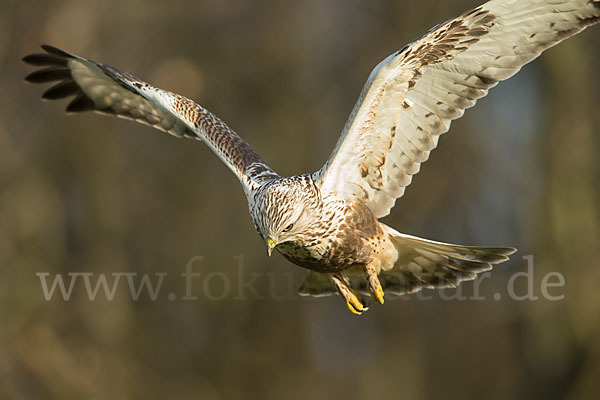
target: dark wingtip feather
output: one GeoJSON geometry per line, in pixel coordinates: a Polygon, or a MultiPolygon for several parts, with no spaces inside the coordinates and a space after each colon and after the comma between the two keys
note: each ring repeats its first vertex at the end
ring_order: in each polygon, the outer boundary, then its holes
{"type": "Polygon", "coordinates": [[[73,81],[63,81],[53,86],[45,92],[42,96],[43,99],[51,100],[64,98],[73,95],[77,94],[81,91],[78,85],[73,81]]]}
{"type": "Polygon", "coordinates": [[[90,98],[83,94],[80,94],[71,101],[68,105],[66,109],[66,113],[75,113],[87,111],[92,111],[96,109],[95,103],[90,98]]]}
{"type": "Polygon", "coordinates": [[[45,44],[40,47],[47,53],[37,53],[26,55],[21,60],[29,64],[39,66],[50,66],[54,65],[59,66],[67,66],[68,59],[74,58],[74,56],[55,47],[45,44]]]}
{"type": "Polygon", "coordinates": [[[61,57],[69,58],[73,58],[73,55],[70,54],[53,46],[45,44],[41,44],[41,48],[49,54],[55,55],[61,57]]]}
{"type": "Polygon", "coordinates": [[[43,83],[56,81],[60,80],[71,79],[71,73],[69,69],[63,68],[50,67],[34,71],[25,77],[26,82],[37,83],[43,83]]]}
{"type": "Polygon", "coordinates": [[[48,100],[60,99],[72,96],[76,96],[68,105],[66,109],[67,113],[73,113],[94,110],[96,109],[94,102],[84,94],[79,86],[74,80],[68,65],[69,60],[76,57],[53,46],[44,44],[40,47],[47,53],[38,53],[25,56],[22,60],[27,63],[37,66],[46,67],[34,71],[25,77],[25,81],[33,83],[38,83],[57,82],[42,94],[42,98],[48,100]]]}
{"type": "Polygon", "coordinates": [[[23,57],[22,61],[29,64],[37,66],[67,66],[67,59],[56,55],[43,53],[33,53],[35,54],[30,54],[23,57]]]}

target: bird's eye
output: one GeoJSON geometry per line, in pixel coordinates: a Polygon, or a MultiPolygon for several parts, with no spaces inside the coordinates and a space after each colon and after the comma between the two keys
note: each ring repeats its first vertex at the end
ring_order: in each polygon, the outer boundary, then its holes
{"type": "Polygon", "coordinates": [[[294,225],[292,224],[288,225],[283,231],[284,233],[289,232],[292,228],[293,230],[294,225]]]}

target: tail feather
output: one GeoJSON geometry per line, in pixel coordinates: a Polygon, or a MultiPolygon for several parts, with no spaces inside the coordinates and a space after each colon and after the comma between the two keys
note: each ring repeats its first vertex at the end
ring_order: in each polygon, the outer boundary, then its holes
{"type": "MultiPolygon", "coordinates": [[[[413,293],[425,288],[433,289],[438,288],[457,287],[462,281],[475,279],[478,273],[491,270],[493,265],[507,261],[509,255],[514,253],[516,249],[508,247],[483,247],[459,245],[437,242],[399,233],[383,224],[390,240],[397,252],[397,259],[389,266],[384,265],[379,274],[379,279],[385,292],[399,295],[413,293]]],[[[300,295],[323,296],[336,293],[335,287],[327,274],[311,271],[307,275],[303,284],[299,291],[300,295]]],[[[343,272],[353,289],[365,294],[369,294],[364,268],[354,267],[343,272]]]]}
{"type": "Polygon", "coordinates": [[[510,254],[514,253],[517,249],[505,247],[500,248],[490,247],[465,246],[432,241],[398,233],[392,229],[388,228],[389,237],[398,252],[398,257],[395,263],[391,266],[382,270],[379,277],[383,287],[388,291],[397,294],[412,293],[424,288],[440,288],[455,287],[462,281],[475,279],[477,274],[492,269],[492,265],[507,261],[510,254]]]}

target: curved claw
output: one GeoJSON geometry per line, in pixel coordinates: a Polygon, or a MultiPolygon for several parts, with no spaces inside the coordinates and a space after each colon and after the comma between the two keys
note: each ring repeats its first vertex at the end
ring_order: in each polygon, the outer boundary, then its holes
{"type": "Polygon", "coordinates": [[[352,304],[353,303],[349,302],[350,301],[346,302],[347,308],[348,306],[349,311],[356,315],[362,315],[362,311],[358,311],[352,304]]]}
{"type": "Polygon", "coordinates": [[[369,309],[358,297],[355,293],[351,293],[353,294],[347,299],[346,304],[348,308],[353,314],[358,315],[363,315],[361,314],[369,309]]]}

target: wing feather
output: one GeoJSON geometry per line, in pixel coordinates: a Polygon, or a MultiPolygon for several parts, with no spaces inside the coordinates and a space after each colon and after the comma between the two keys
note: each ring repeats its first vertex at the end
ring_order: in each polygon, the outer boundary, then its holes
{"type": "Polygon", "coordinates": [[[88,111],[96,112],[133,120],[146,124],[175,136],[192,138],[204,141],[239,178],[248,194],[265,180],[279,176],[270,169],[252,148],[221,120],[207,110],[187,98],[161,89],[155,88],[127,73],[110,66],[68,53],[51,46],[43,45],[45,53],[33,54],[24,57],[23,61],[32,65],[44,67],[29,74],[25,79],[33,83],[41,83],[56,82],[54,86],[45,91],[42,97],[46,99],[58,99],[75,96],[65,110],[70,113],[88,111]]]}
{"type": "Polygon", "coordinates": [[[385,59],[374,69],[365,85],[331,156],[322,168],[314,174],[320,183],[322,191],[349,198],[358,198],[365,202],[378,218],[387,215],[398,197],[402,196],[412,177],[436,146],[440,135],[448,131],[452,120],[459,118],[494,86],[518,72],[522,66],[536,58],[544,50],[577,33],[600,20],[600,0],[493,0],[433,28],[422,37],[385,59]]]}

